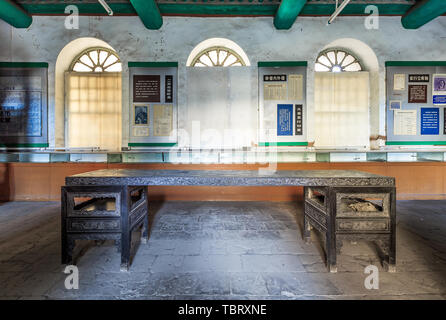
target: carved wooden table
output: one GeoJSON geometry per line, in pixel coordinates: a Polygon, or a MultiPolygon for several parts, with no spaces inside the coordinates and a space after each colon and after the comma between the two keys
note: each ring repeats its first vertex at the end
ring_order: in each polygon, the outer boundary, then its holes
{"type": "Polygon", "coordinates": [[[354,240],[359,239],[375,241],[384,254],[384,263],[390,272],[395,270],[395,228],[396,224],[395,209],[395,178],[350,170],[319,170],[262,172],[254,171],[152,170],[104,169],[66,177],[66,186],[62,187],[62,264],[71,263],[75,239],[114,239],[121,250],[121,269],[128,270],[130,258],[131,234],[134,229],[144,225],[143,239],[147,237],[148,232],[147,186],[305,186],[304,237],[308,242],[312,226],[324,234],[328,269],[332,272],[336,272],[336,254],[340,250],[343,240],[354,240]],[[76,198],[81,200],[77,203],[76,198]]]}

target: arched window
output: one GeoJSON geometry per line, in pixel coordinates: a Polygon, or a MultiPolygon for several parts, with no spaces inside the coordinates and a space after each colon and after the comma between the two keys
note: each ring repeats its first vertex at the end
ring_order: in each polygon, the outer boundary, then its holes
{"type": "Polygon", "coordinates": [[[206,49],[197,54],[197,56],[192,60],[191,66],[198,67],[217,67],[240,66],[245,66],[246,64],[243,60],[240,55],[233,50],[225,47],[219,46],[215,46],[206,49]]]}
{"type": "Polygon", "coordinates": [[[96,48],[90,48],[80,53],[73,61],[70,67],[70,71],[81,72],[122,72],[122,66],[121,62],[119,58],[114,51],[106,48],[98,47],[96,48]]]}
{"type": "Polygon", "coordinates": [[[235,42],[225,38],[210,38],[201,42],[193,48],[188,57],[186,64],[189,67],[218,67],[241,66],[250,66],[250,62],[248,57],[242,48],[235,42]]]}
{"type": "Polygon", "coordinates": [[[368,148],[369,144],[369,74],[363,70],[362,65],[356,57],[344,50],[328,49],[320,53],[315,64],[315,81],[314,90],[315,104],[314,108],[315,138],[315,146],[319,148],[368,148]]]}
{"type": "Polygon", "coordinates": [[[95,149],[106,150],[121,150],[122,94],[122,77],[121,73],[122,67],[120,59],[112,49],[100,47],[92,47],[82,51],[73,60],[68,71],[65,75],[66,131],[67,144],[69,148],[95,149]]]}
{"type": "Polygon", "coordinates": [[[350,72],[363,71],[362,65],[356,57],[349,53],[343,50],[334,49],[330,49],[320,53],[316,61],[315,66],[315,72],[350,72]]]}

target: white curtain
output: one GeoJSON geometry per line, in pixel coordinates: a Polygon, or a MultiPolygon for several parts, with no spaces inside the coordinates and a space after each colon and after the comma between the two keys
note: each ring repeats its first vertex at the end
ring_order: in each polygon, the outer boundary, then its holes
{"type": "Polygon", "coordinates": [[[98,147],[105,150],[120,150],[121,146],[121,116],[122,112],[121,95],[121,73],[82,73],[70,72],[66,74],[66,116],[68,128],[67,132],[68,136],[68,147],[75,148],[83,148],[98,147]]]}
{"type": "Polygon", "coordinates": [[[315,72],[315,146],[321,148],[362,147],[369,147],[369,72],[344,72],[340,73],[324,72],[315,72]]]}

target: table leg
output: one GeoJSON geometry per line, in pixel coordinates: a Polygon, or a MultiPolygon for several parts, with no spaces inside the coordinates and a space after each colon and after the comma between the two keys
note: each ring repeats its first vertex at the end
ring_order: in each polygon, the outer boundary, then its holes
{"type": "Polygon", "coordinates": [[[66,191],[63,186],[61,189],[61,264],[70,264],[72,261],[73,243],[68,240],[68,236],[66,230],[67,203],[67,196],[66,191]]]}
{"type": "Polygon", "coordinates": [[[396,188],[392,188],[392,190],[390,193],[390,221],[391,235],[390,233],[388,256],[387,261],[384,261],[384,265],[385,269],[389,272],[396,272],[396,188]]]}
{"type": "Polygon", "coordinates": [[[331,188],[327,188],[328,213],[327,222],[326,239],[326,243],[327,267],[329,272],[336,273],[337,271],[337,256],[336,241],[337,243],[335,227],[336,223],[336,194],[331,188]]]}
{"type": "Polygon", "coordinates": [[[144,189],[145,197],[147,204],[147,212],[144,218],[143,229],[142,227],[141,243],[142,243],[146,244],[148,240],[149,230],[149,208],[148,193],[148,189],[146,186],[144,189]]]}
{"type": "Polygon", "coordinates": [[[311,233],[312,227],[306,214],[306,198],[308,195],[308,191],[307,187],[304,187],[304,209],[303,207],[304,215],[304,220],[303,233],[303,237],[304,241],[308,244],[311,243],[311,233]]]}
{"type": "Polygon", "coordinates": [[[121,265],[120,267],[121,271],[128,271],[130,262],[131,237],[131,233],[129,223],[129,211],[131,204],[131,199],[128,186],[123,186],[121,190],[121,265]]]}
{"type": "Polygon", "coordinates": [[[124,232],[122,233],[121,242],[121,263],[120,270],[123,271],[128,271],[129,269],[130,261],[131,241],[131,235],[128,231],[124,236],[124,232]]]}

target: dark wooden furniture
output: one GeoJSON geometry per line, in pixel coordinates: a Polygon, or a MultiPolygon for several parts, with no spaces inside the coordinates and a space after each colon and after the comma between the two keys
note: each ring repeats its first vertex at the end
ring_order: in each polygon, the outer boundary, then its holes
{"type": "Polygon", "coordinates": [[[342,241],[359,239],[375,241],[385,254],[384,262],[389,271],[395,271],[395,179],[359,171],[343,170],[270,171],[270,173],[262,171],[211,171],[193,170],[189,171],[171,170],[146,170],[108,169],[93,171],[72,176],[66,178],[66,186],[62,188],[62,263],[69,263],[72,259],[72,251],[75,239],[114,239],[122,246],[121,253],[122,269],[128,269],[131,238],[131,231],[144,223],[144,238],[148,234],[147,209],[147,190],[145,186],[278,186],[305,186],[304,239],[309,240],[311,227],[315,227],[325,235],[326,242],[327,266],[330,271],[336,272],[336,255],[342,245],[342,241]],[[111,211],[103,211],[103,206],[109,203],[109,199],[114,199],[116,208],[111,211]],[[74,198],[90,197],[87,201],[76,204],[74,198]],[[131,196],[134,191],[142,192],[141,198],[131,196]]]}
{"type": "Polygon", "coordinates": [[[146,243],[148,235],[148,206],[147,187],[135,186],[63,186],[62,191],[62,263],[69,264],[73,262],[73,251],[77,240],[114,240],[121,255],[121,270],[128,270],[130,258],[132,232],[142,226],[143,230],[141,241],[146,243]]]}
{"type": "Polygon", "coordinates": [[[374,241],[384,256],[384,265],[389,272],[395,272],[396,254],[396,224],[395,187],[359,187],[304,187],[304,238],[308,244],[311,240],[310,232],[313,227],[325,235],[325,247],[328,271],[337,272],[336,258],[341,249],[344,240],[353,241],[361,240],[374,241]]]}

